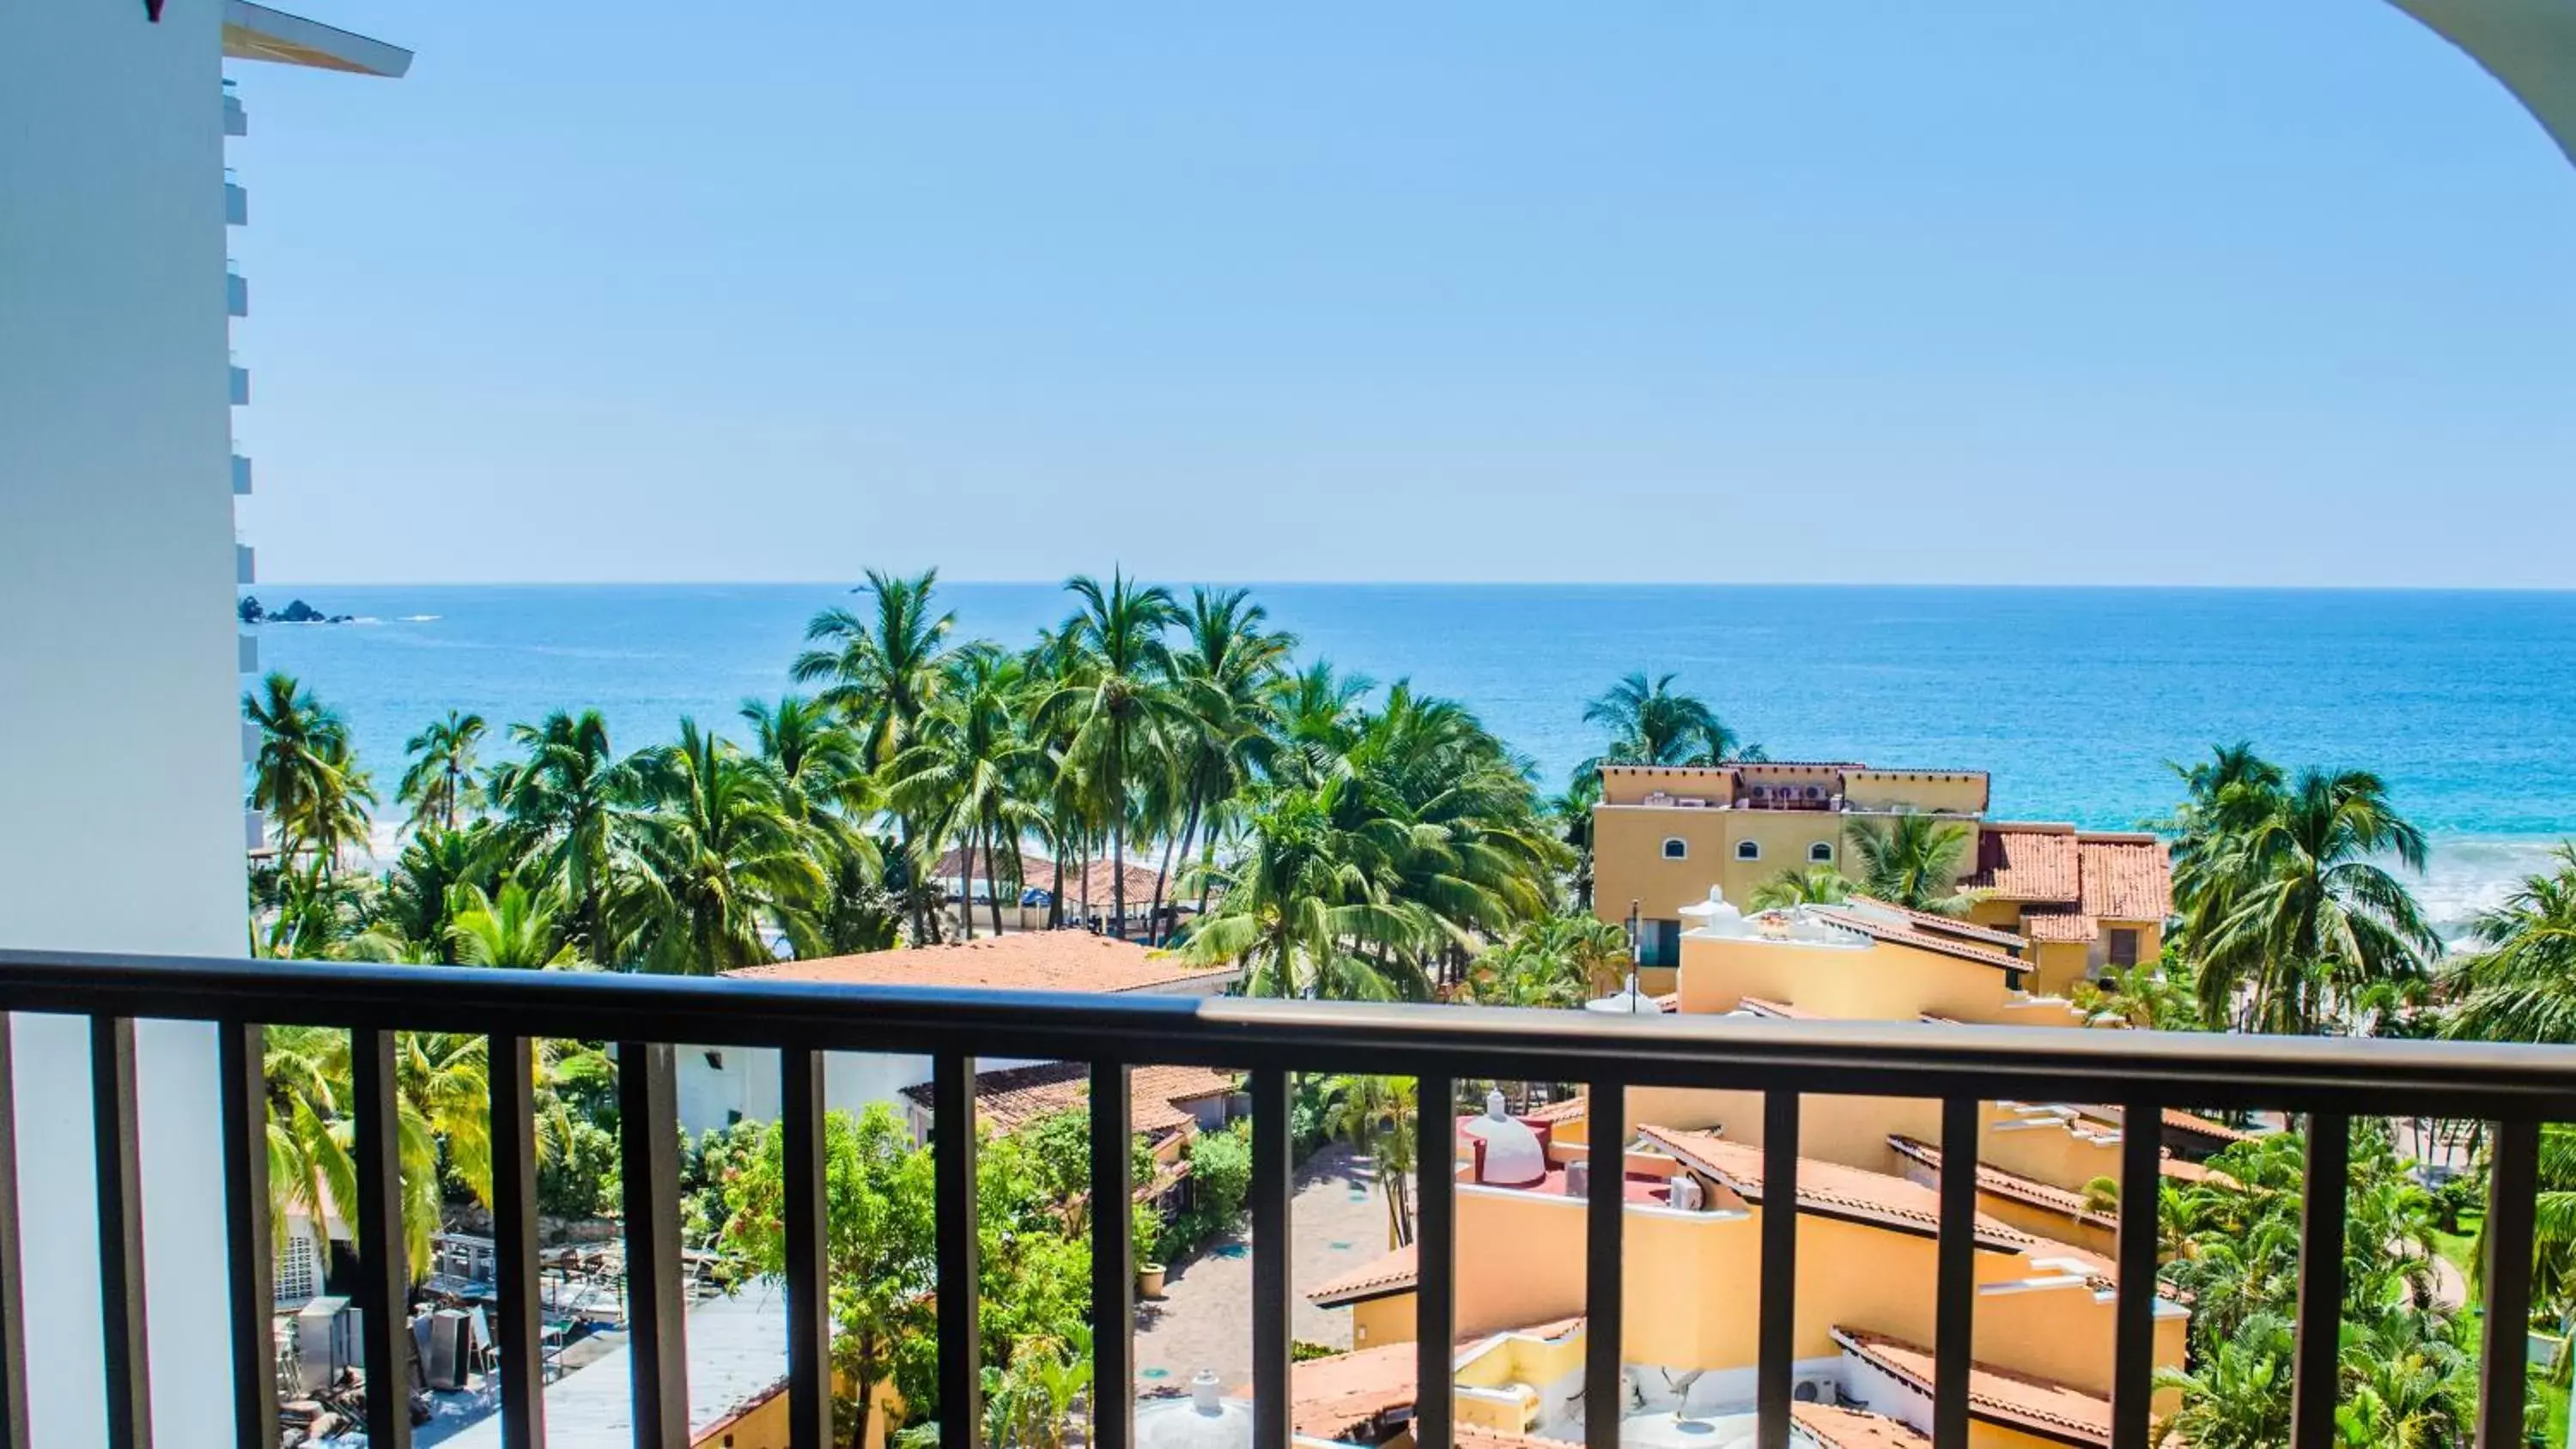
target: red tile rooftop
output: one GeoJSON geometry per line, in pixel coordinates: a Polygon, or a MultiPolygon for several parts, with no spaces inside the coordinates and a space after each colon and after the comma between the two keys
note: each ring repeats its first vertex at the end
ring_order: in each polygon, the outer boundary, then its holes
{"type": "MultiPolygon", "coordinates": [[[[1969,1393],[1971,1417],[2052,1439],[2107,1445],[2110,1439],[2110,1405],[2108,1399],[2058,1382],[1977,1363],[1971,1365],[1969,1393]]],[[[1886,1336],[1837,1326],[1832,1335],[1847,1351],[1926,1396],[1932,1392],[1934,1357],[1930,1350],[1886,1336]]]]}
{"type": "Polygon", "coordinates": [[[1792,1404],[1792,1424],[1823,1449],[1924,1449],[1930,1442],[1929,1437],[1900,1421],[1885,1416],[1842,1407],[1802,1402],[1792,1404]]]}
{"type": "Polygon", "coordinates": [[[1989,822],[1978,832],[1976,865],[1960,882],[1961,889],[1983,892],[1988,898],[2003,901],[2073,903],[2082,891],[2074,826],[2019,822],[1989,822]]]}
{"type": "Polygon", "coordinates": [[[1079,930],[1017,932],[970,941],[746,967],[726,972],[727,977],[858,986],[908,985],[1001,990],[1034,990],[1117,993],[1187,982],[1215,982],[1232,975],[1232,968],[1207,969],[1135,943],[1079,930]]]}
{"type": "MultiPolygon", "coordinates": [[[[1937,1193],[1907,1179],[1802,1156],[1796,1160],[1798,1210],[1882,1226],[1919,1235],[1937,1235],[1940,1220],[1937,1193]]],[[[1679,1132],[1647,1125],[1639,1130],[1644,1138],[1694,1170],[1706,1174],[1749,1203],[1762,1203],[1764,1194],[1764,1149],[1700,1132],[1679,1132]]],[[[1992,1251],[2015,1252],[2031,1249],[2045,1241],[1981,1214],[1975,1218],[1978,1246],[1992,1251]]]]}
{"type": "MultiPolygon", "coordinates": [[[[975,1079],[978,1121],[1005,1134],[1088,1102],[1091,1067],[1086,1063],[1059,1061],[979,1073],[975,1079]]],[[[1196,1118],[1180,1104],[1231,1094],[1238,1087],[1234,1074],[1194,1066],[1150,1065],[1135,1067],[1131,1075],[1131,1125],[1135,1131],[1153,1138],[1191,1125],[1196,1118]]],[[[926,1109],[932,1105],[932,1086],[923,1084],[902,1089],[906,1098],[926,1109]]]]}
{"type": "MultiPolygon", "coordinates": [[[[2084,1195],[1980,1162],[1976,1169],[1980,1190],[2064,1215],[2076,1221],[2097,1226],[2117,1225],[2117,1208],[2099,1209],[2087,1205],[2084,1195]]],[[[1890,1135],[1888,1144],[1901,1155],[1939,1172],[1944,1158],[1941,1148],[1903,1135],[1890,1135]]]]}
{"type": "Polygon", "coordinates": [[[2085,836],[2079,837],[2080,872],[2082,879],[2080,910],[2096,918],[2159,923],[2172,913],[2170,853],[2164,842],[2152,836],[2085,836]]]}

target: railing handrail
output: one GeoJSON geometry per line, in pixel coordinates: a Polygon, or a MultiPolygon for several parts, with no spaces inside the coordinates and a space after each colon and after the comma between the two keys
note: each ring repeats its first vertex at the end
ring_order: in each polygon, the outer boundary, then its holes
{"type": "Polygon", "coordinates": [[[1929,1097],[1972,1091],[1984,1099],[2116,1102],[2141,1096],[2192,1107],[2327,1110],[2354,1115],[2416,1115],[2430,1096],[2451,1116],[2576,1118],[2576,1046],[1836,1020],[1753,1020],[1717,1015],[1620,1016],[1544,1009],[834,984],[759,978],[703,978],[360,963],[268,961],[0,949],[0,1009],[160,1018],[661,1042],[1085,1060],[1106,1053],[1130,1061],[1307,1071],[1384,1072],[1389,1061],[1457,1077],[1581,1081],[1929,1097]]]}

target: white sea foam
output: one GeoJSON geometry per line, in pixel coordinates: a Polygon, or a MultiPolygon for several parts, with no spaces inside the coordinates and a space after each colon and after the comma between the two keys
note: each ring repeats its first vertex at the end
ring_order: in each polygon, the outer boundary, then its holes
{"type": "Polygon", "coordinates": [[[410,614],[399,616],[396,621],[414,623],[439,621],[443,616],[433,614],[410,614]]]}
{"type": "Polygon", "coordinates": [[[2427,869],[2422,877],[2408,881],[2428,919],[2447,938],[2461,937],[2476,914],[2499,906],[2526,876],[2550,872],[2559,842],[2547,837],[2446,835],[2431,838],[2427,869]]]}

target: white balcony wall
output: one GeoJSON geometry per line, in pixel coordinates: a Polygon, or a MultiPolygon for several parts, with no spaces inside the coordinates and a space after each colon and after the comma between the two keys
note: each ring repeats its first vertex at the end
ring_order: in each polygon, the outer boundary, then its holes
{"type": "Polygon", "coordinates": [[[253,491],[253,473],[251,459],[237,453],[230,456],[232,492],[234,496],[250,496],[253,491]]]}
{"type": "Polygon", "coordinates": [[[250,402],[250,374],[248,369],[237,364],[230,364],[228,372],[229,390],[229,403],[234,406],[244,406],[250,402]]]}
{"type": "MultiPolygon", "coordinates": [[[[49,764],[0,777],[0,821],[46,821],[44,830],[0,830],[0,940],[15,948],[240,955],[245,892],[231,499],[204,486],[229,452],[225,318],[214,302],[225,271],[220,5],[169,4],[155,25],[140,4],[20,0],[8,12],[9,83],[0,86],[0,170],[10,189],[0,215],[0,556],[0,679],[30,686],[0,688],[0,754],[49,764]]],[[[163,1445],[206,1444],[224,1435],[232,1412],[213,1029],[203,1025],[144,1022],[137,1047],[152,1402],[163,1445]]],[[[69,1446],[105,1443],[86,1026],[75,1018],[22,1015],[14,1019],[29,1402],[33,1443],[69,1446]]]]}
{"type": "Polygon", "coordinates": [[[256,568],[255,549],[250,545],[235,544],[236,568],[236,584],[247,585],[256,583],[256,568]]]}
{"type": "Polygon", "coordinates": [[[228,317],[245,318],[249,315],[249,297],[247,279],[237,272],[228,271],[226,275],[226,304],[228,317]]]}
{"type": "Polygon", "coordinates": [[[246,226],[248,222],[247,192],[245,187],[236,182],[228,181],[224,185],[225,207],[225,219],[228,226],[246,226]]]}
{"type": "Polygon", "coordinates": [[[248,134],[247,111],[237,96],[227,91],[223,97],[223,112],[224,134],[228,137],[242,137],[248,134]]]}
{"type": "Polygon", "coordinates": [[[237,674],[258,674],[260,667],[260,655],[257,636],[245,632],[237,635],[237,674]]]}

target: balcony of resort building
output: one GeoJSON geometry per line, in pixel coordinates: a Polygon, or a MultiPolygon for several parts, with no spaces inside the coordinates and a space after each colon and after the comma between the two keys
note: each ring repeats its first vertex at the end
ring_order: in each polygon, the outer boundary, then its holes
{"type": "MultiPolygon", "coordinates": [[[[1639,906],[1665,1012],[1548,1012],[1276,1000],[1015,981],[659,977],[246,959],[237,668],[257,653],[235,630],[231,519],[214,498],[248,371],[227,361],[221,142],[248,127],[240,97],[216,92],[225,58],[394,77],[407,52],[247,2],[33,0],[11,9],[12,84],[0,88],[0,330],[15,365],[0,376],[2,679],[0,722],[19,768],[0,787],[0,1036],[0,1445],[282,1444],[279,1386],[306,1367],[300,1320],[281,1325],[263,1043],[271,1024],[348,1034],[352,1181],[335,1203],[350,1303],[318,1317],[312,1347],[372,1449],[412,1444],[413,1387],[470,1360],[491,1443],[527,1449],[583,1431],[653,1449],[851,1442],[834,1397],[836,1356],[824,1148],[835,1052],[925,1060],[936,1231],[926,1248],[942,1449],[984,1443],[977,1115],[1079,1078],[1091,1133],[1082,1198],[1114,1205],[1138,1191],[1131,1138],[1194,1111],[1147,1068],[1239,1075],[1251,1124],[1250,1373],[1174,1399],[1133,1395],[1136,1261],[1123,1213],[1089,1214],[1092,1381],[1077,1410],[1090,1448],[1297,1443],[1914,1446],[2151,1444],[2176,1330],[2151,1213],[2121,1211],[2228,1139],[2213,1110],[2304,1113],[2303,1282],[2313,1304],[2342,1300],[2345,1154],[2353,1116],[2431,1114],[2496,1123],[2478,1437],[2520,1443],[2538,1124],[2576,1115],[2568,1048],[2072,1030],[2064,973],[2154,956],[2164,885],[2136,841],[1992,822],[1983,773],[1790,764],[1608,773],[1597,817],[1603,913],[1639,906]],[[1291,1350],[1292,1084],[1297,1073],[1403,1074],[1438,1119],[1468,1081],[1580,1083],[1583,1096],[1525,1116],[1470,1111],[1421,1175],[1407,1254],[1338,1289],[1373,1326],[1353,1352],[1299,1362],[1291,1350]],[[615,1042],[620,1207],[609,1243],[624,1338],[614,1355],[554,1379],[549,1305],[565,1274],[538,1243],[533,1041],[615,1042]],[[423,1297],[403,1226],[401,1037],[416,1031],[486,1040],[491,1240],[459,1255],[486,1312],[476,1338],[423,1297]],[[782,1129],[781,1272],[728,1300],[698,1293],[677,1183],[683,1045],[770,1076],[782,1129]],[[1867,902],[1719,918],[1785,866],[1843,865],[1849,827],[1915,816],[1968,832],[1962,888],[1983,894],[1963,925],[1867,902]],[[1002,1062],[1059,1064],[1044,1083],[982,1080],[1002,1062]]],[[[2399,1],[2473,56],[2576,150],[2576,3],[2399,1]]],[[[2296,1324],[2289,1444],[2337,1443],[2338,1321],[2318,1310],[2296,1324]]]]}

